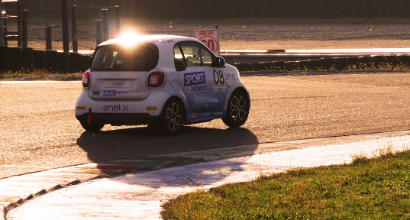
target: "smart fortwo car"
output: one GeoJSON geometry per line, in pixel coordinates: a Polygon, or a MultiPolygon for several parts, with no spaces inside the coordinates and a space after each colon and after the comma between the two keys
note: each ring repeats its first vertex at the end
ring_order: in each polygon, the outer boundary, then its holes
{"type": "Polygon", "coordinates": [[[133,36],[122,37],[104,42],[97,47],[89,70],[84,73],[82,78],[83,90],[77,102],[75,114],[84,129],[88,131],[99,131],[105,124],[118,125],[129,125],[146,124],[167,134],[174,134],[180,131],[183,125],[204,122],[219,118],[230,127],[239,127],[246,122],[250,107],[250,96],[240,77],[238,70],[233,66],[225,63],[224,59],[216,56],[205,46],[195,38],[181,36],[159,35],[137,35],[133,36]]]}

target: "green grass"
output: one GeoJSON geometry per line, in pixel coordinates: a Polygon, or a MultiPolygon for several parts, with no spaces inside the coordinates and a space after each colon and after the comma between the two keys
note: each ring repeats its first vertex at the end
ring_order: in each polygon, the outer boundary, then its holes
{"type": "Polygon", "coordinates": [[[351,165],[335,166],[296,170],[268,177],[261,177],[257,180],[249,183],[231,184],[212,189],[208,192],[197,192],[184,195],[170,201],[164,205],[165,210],[162,214],[165,219],[410,219],[410,202],[409,198],[410,184],[409,176],[410,170],[410,151],[400,153],[383,155],[379,158],[371,159],[357,158],[351,165]]]}

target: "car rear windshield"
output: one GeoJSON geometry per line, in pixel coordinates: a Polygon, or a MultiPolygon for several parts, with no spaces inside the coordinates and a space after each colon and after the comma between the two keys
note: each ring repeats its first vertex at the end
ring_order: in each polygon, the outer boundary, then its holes
{"type": "Polygon", "coordinates": [[[91,70],[98,71],[148,71],[153,69],[157,65],[158,59],[158,49],[155,45],[149,44],[143,44],[131,49],[123,48],[119,46],[109,45],[111,46],[105,46],[98,48],[95,53],[93,61],[91,66],[91,70]]]}

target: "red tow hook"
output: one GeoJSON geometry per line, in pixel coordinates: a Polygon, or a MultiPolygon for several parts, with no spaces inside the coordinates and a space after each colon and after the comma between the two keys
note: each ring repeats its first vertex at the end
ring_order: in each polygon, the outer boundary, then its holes
{"type": "Polygon", "coordinates": [[[92,112],[91,107],[88,112],[88,116],[87,121],[88,124],[91,124],[92,120],[92,112]]]}

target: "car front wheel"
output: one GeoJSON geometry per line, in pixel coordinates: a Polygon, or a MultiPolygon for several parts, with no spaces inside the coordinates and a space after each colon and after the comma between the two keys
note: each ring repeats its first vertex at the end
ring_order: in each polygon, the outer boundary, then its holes
{"type": "Polygon", "coordinates": [[[228,126],[232,128],[241,126],[245,123],[248,117],[250,106],[250,100],[248,95],[245,90],[239,89],[235,91],[234,92],[229,99],[226,114],[225,112],[225,117],[222,119],[224,123],[228,126]]]}

